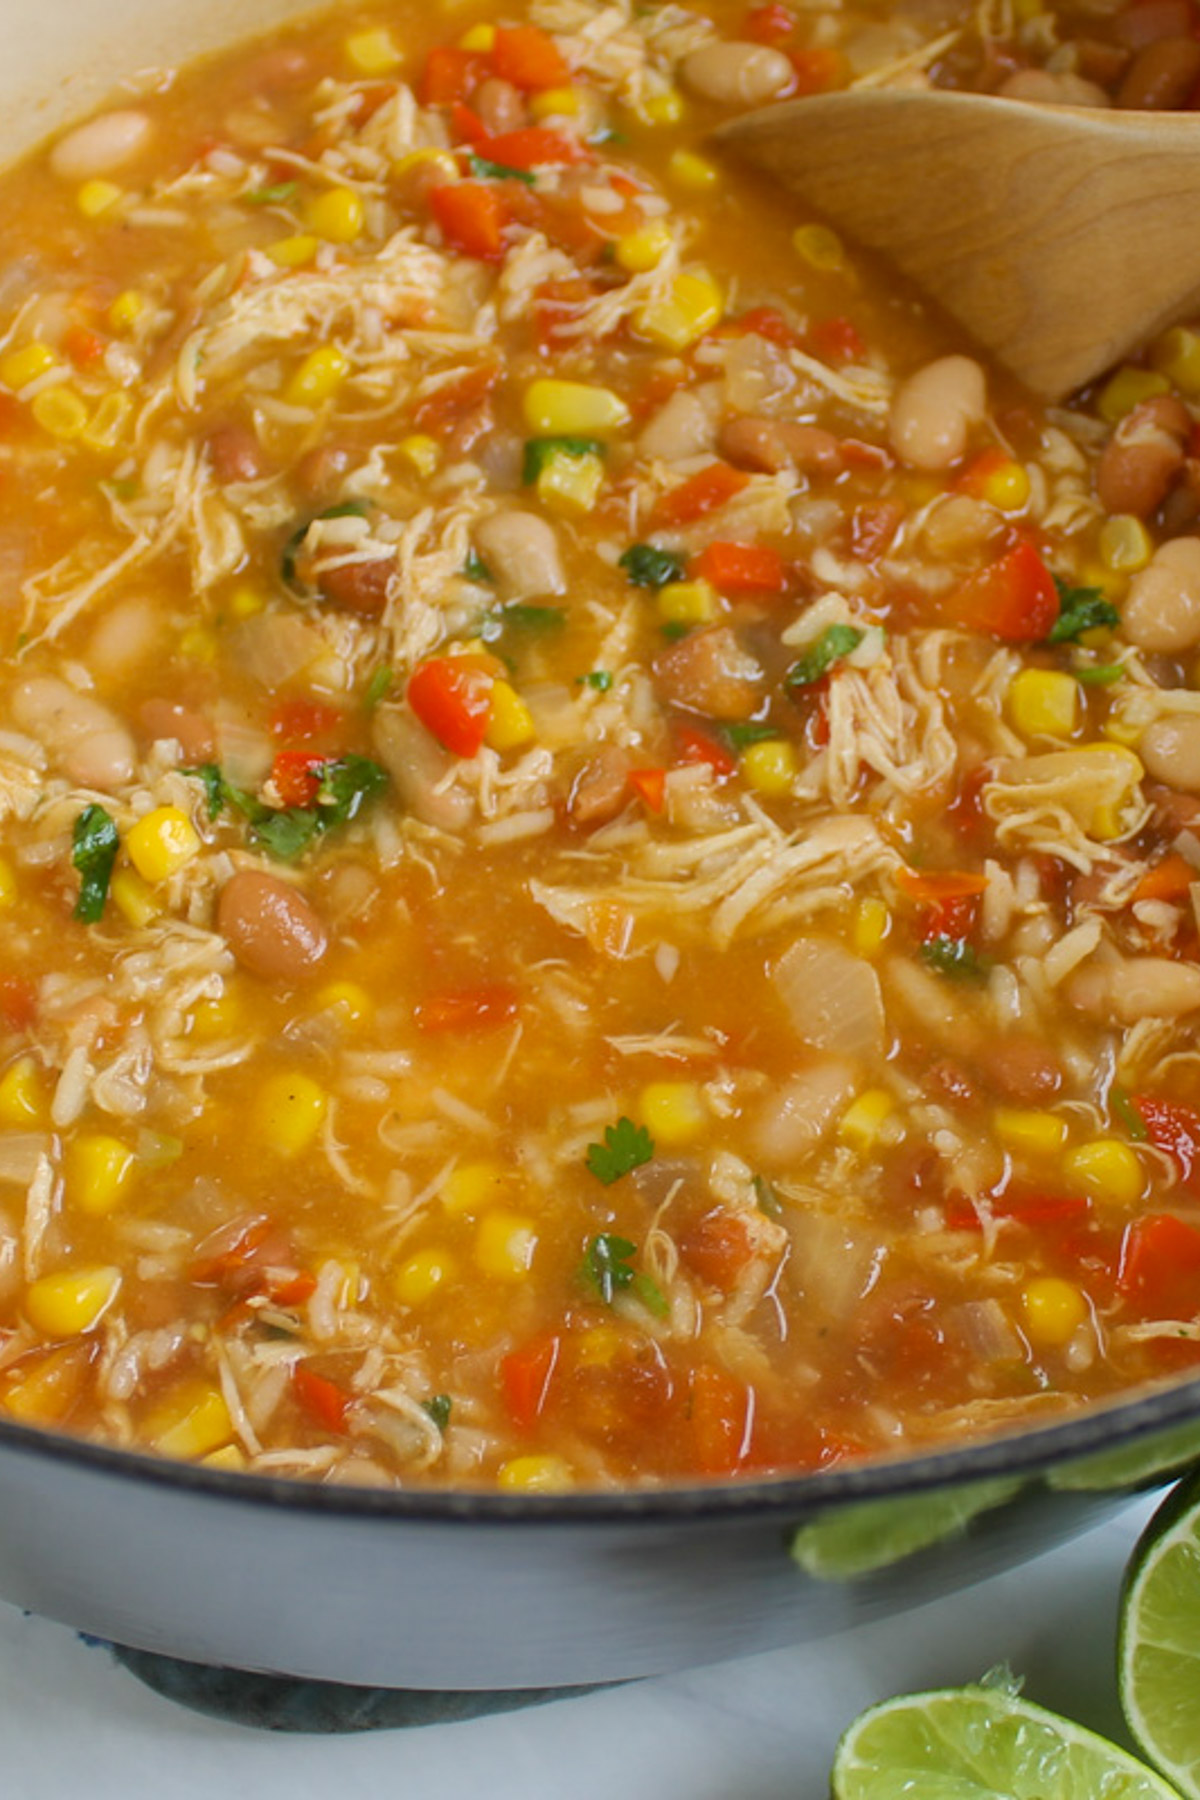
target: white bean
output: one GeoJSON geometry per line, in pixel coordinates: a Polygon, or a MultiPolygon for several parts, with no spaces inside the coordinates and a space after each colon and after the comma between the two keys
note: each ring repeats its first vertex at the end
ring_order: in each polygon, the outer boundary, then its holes
{"type": "Polygon", "coordinates": [[[1149,652],[1174,653],[1200,645],[1200,539],[1184,537],[1169,540],[1158,548],[1147,567],[1131,577],[1128,595],[1122,610],[1122,628],[1125,636],[1138,647],[1149,652]]]}
{"type": "Polygon", "coordinates": [[[110,792],[132,779],[135,767],[135,747],[130,733],[106,706],[53,677],[32,677],[21,683],[12,694],[12,717],[18,727],[41,742],[73,783],[110,792]]]}
{"type": "Polygon", "coordinates": [[[158,648],[166,627],[162,615],[148,598],[132,598],[119,603],[101,616],[88,644],[85,661],[92,674],[99,677],[124,675],[150,659],[158,648]]]}
{"type": "Polygon", "coordinates": [[[65,181],[77,182],[114,172],[128,163],[144,149],[151,135],[152,125],[150,117],[142,111],[128,109],[104,113],[80,125],[59,140],[50,153],[50,166],[54,174],[65,181]]]}
{"type": "Polygon", "coordinates": [[[1183,715],[1178,717],[1159,719],[1146,728],[1138,745],[1138,752],[1150,776],[1155,780],[1178,791],[1200,794],[1200,716],[1183,715]]]}
{"type": "Polygon", "coordinates": [[[637,442],[638,454],[644,458],[672,462],[709,452],[715,448],[716,436],[713,416],[694,392],[680,390],[670,396],[643,428],[637,442]]]}
{"type": "Polygon", "coordinates": [[[709,43],[693,51],[682,61],[681,72],[685,84],[700,97],[724,105],[754,106],[784,95],[794,84],[794,71],[788,58],[778,50],[751,42],[734,40],[709,43]]]}
{"type": "Polygon", "coordinates": [[[771,1167],[786,1167],[801,1159],[821,1142],[852,1098],[859,1084],[859,1071],[855,1064],[832,1057],[813,1062],[802,1072],[775,1086],[751,1124],[751,1140],[757,1161],[771,1167]]]}
{"type": "Polygon", "coordinates": [[[521,598],[561,594],[566,590],[556,537],[552,527],[536,515],[518,511],[495,513],[478,526],[475,533],[477,549],[508,598],[521,598]]]}
{"type": "Polygon", "coordinates": [[[1174,1018],[1200,1008],[1200,969],[1191,964],[1160,957],[1137,956],[1087,964],[1072,975],[1065,988],[1069,1004],[1110,1024],[1132,1026],[1146,1018],[1174,1018]]]}
{"type": "Polygon", "coordinates": [[[1108,107],[1111,103],[1109,96],[1100,86],[1070,71],[1055,73],[1048,70],[1031,68],[1016,71],[1007,78],[996,91],[1000,97],[1032,103],[1088,107],[1108,107]]]}
{"type": "Polygon", "coordinates": [[[987,405],[986,382],[983,368],[969,356],[953,355],[930,362],[900,385],[893,400],[889,429],[891,442],[902,463],[926,471],[943,471],[959,461],[965,452],[972,429],[985,418],[987,405]]]}

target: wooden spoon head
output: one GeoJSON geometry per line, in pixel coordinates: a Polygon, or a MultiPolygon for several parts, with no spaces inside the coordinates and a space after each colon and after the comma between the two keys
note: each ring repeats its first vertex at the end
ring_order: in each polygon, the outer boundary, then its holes
{"type": "Polygon", "coordinates": [[[1200,178],[1200,123],[1187,114],[1121,113],[1043,106],[952,92],[856,90],[771,106],[729,122],[716,133],[716,141],[786,187],[867,248],[881,254],[956,320],[1038,396],[1055,401],[1094,378],[1154,334],[1200,306],[1200,235],[1193,226],[1200,178]]]}

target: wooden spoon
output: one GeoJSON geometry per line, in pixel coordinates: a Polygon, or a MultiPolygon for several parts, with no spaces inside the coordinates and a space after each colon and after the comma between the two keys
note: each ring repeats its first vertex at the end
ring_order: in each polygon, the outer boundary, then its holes
{"type": "Polygon", "coordinates": [[[719,129],[716,140],[791,190],[865,247],[880,253],[958,321],[1037,395],[1055,401],[1096,376],[1164,328],[1200,307],[1200,120],[1186,113],[1141,113],[1046,106],[946,91],[858,90],[778,104],[740,117],[719,129]]]}

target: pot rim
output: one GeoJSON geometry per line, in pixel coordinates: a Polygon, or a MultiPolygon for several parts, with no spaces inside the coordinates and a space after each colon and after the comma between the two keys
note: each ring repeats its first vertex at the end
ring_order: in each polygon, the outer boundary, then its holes
{"type": "Polygon", "coordinates": [[[424,1524],[572,1526],[684,1522],[714,1523],[811,1514],[842,1504],[890,1498],[1001,1475],[1036,1475],[1049,1467],[1126,1444],[1194,1419],[1200,1429],[1200,1380],[1198,1376],[1123,1400],[1097,1405],[1046,1426],[994,1435],[963,1447],[884,1459],[800,1475],[673,1486],[538,1495],[481,1490],[359,1488],[211,1468],[126,1450],[0,1418],[0,1448],[72,1466],[81,1471],[189,1495],[301,1513],[424,1524]]]}

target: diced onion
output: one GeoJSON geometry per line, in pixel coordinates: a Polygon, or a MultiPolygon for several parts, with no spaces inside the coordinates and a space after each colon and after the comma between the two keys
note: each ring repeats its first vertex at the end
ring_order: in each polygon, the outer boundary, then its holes
{"type": "Polygon", "coordinates": [[[815,1047],[842,1056],[865,1058],[881,1056],[884,1045],[884,1011],[878,978],[870,964],[830,937],[798,938],[775,964],[771,975],[797,1034],[815,1047]]]}

